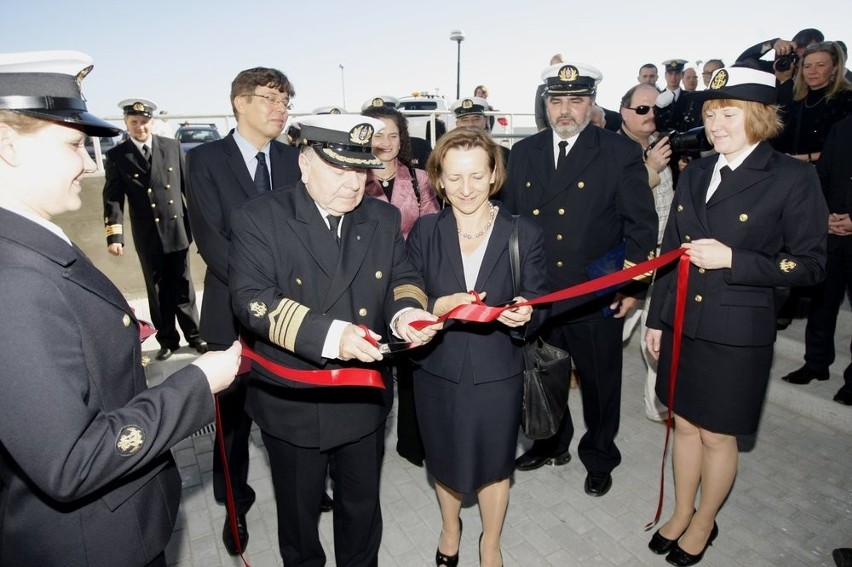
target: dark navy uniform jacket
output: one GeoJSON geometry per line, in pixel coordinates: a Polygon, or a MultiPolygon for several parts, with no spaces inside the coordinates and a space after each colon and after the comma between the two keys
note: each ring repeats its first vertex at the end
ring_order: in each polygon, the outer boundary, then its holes
{"type": "Polygon", "coordinates": [[[0,353],[0,566],[25,565],[51,567],[133,567],[147,564],[163,551],[171,536],[180,499],[181,479],[168,449],[213,420],[213,399],[202,370],[191,364],[156,387],[147,389],[136,318],[118,289],[75,248],[36,223],[0,207],[0,353]]]}
{"type": "Polygon", "coordinates": [[[178,141],[153,135],[151,165],[147,163],[132,141],[127,140],[108,152],[105,164],[105,184],[103,192],[107,244],[124,243],[123,232],[125,197],[128,203],[135,247],[140,255],[165,254],[187,249],[192,240],[184,199],[183,158],[178,141]]]}
{"type": "MultiPolygon", "coordinates": [[[[400,227],[400,213],[396,207],[366,196],[357,208],[343,217],[340,249],[303,183],[290,190],[269,192],[245,204],[231,216],[230,286],[233,309],[241,324],[251,332],[257,353],[287,367],[310,370],[338,368],[350,365],[365,366],[362,362],[322,358],[322,348],[333,319],[365,325],[388,340],[391,318],[404,307],[427,307],[420,276],[407,257],[400,227]]],[[[246,411],[264,432],[297,446],[329,449],[371,434],[383,423],[391,405],[393,393],[389,373],[384,374],[386,389],[355,387],[304,388],[302,384],[277,378],[261,368],[255,368],[248,388],[246,411]]]]}

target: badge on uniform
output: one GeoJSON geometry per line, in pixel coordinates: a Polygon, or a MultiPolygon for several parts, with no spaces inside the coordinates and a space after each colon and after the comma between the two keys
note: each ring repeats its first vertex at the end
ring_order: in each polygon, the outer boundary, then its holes
{"type": "Polygon", "coordinates": [[[129,425],[122,428],[119,433],[116,442],[116,450],[120,456],[131,456],[140,451],[145,441],[145,435],[140,427],[133,425],[129,425]]]}

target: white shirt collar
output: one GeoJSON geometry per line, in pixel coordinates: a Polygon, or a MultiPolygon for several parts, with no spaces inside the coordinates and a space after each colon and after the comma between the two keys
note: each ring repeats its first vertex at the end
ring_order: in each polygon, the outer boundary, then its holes
{"type": "Polygon", "coordinates": [[[573,147],[580,133],[580,132],[566,139],[562,139],[553,129],[552,141],[554,160],[554,164],[558,163],[558,159],[560,151],[559,143],[562,141],[567,141],[568,145],[566,149],[566,154],[571,152],[570,151],[573,147]]]}
{"type": "Polygon", "coordinates": [[[251,175],[253,176],[255,172],[257,164],[257,155],[258,151],[263,152],[266,157],[267,167],[269,167],[271,176],[270,147],[272,142],[269,141],[259,150],[245,138],[240,134],[238,128],[234,128],[233,137],[251,175]]]}

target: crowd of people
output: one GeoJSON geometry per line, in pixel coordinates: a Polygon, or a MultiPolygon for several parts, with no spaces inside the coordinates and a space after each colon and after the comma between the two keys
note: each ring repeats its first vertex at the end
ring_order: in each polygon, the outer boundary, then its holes
{"type": "MultiPolygon", "coordinates": [[[[246,514],[258,498],[249,484],[248,436],[253,423],[258,424],[270,465],[277,509],[279,550],[285,565],[325,565],[317,522],[322,511],[332,512],[337,565],[376,566],[383,532],[379,493],[386,421],[398,387],[398,452],[432,476],[441,517],[434,561],[438,567],[458,566],[463,495],[475,494],[482,520],[478,562],[487,567],[502,565],[501,539],[513,474],[570,463],[575,417],[567,410],[554,434],[515,458],[525,386],[523,342],[539,338],[568,352],[579,379],[585,432],[576,448],[588,497],[608,494],[622,457],[618,447],[624,342],[637,325],[644,339],[646,417],[672,426],[675,507],[647,544],[672,565],[695,565],[724,530],[715,520],[734,484],[738,458],[736,435],[756,432],[769,378],[776,332],[790,290],[814,287],[805,366],[784,378],[797,385],[828,378],[837,310],[852,282],[844,248],[851,233],[848,147],[852,144],[852,86],[845,75],[845,46],[806,29],[790,40],[773,39],[748,49],[732,67],[712,58],[700,71],[678,58],[663,62],[666,87],[657,89],[657,65],[645,64],[615,111],[596,107],[601,70],[554,55],[535,94],[539,132],[504,149],[491,138],[486,87],[452,104],[457,125],[425,150],[409,133],[406,119],[385,96],[368,100],[358,115],[327,106],[284,130],[295,88],[284,72],[264,67],[249,68],[234,77],[229,95],[237,125],[225,138],[182,152],[176,142],[154,133],[156,104],[141,98],[120,101],[129,137],[108,154],[103,198],[108,252],[122,255],[126,200],[163,361],[180,348],[177,325],[199,358],[158,386],[146,388],[137,319],[119,292],[51,219],[80,205],[80,179],[95,168],[83,145],[84,136],[115,135],[118,129],[87,112],[80,86],[92,63],[80,52],[0,54],[0,316],[22,320],[36,309],[51,315],[24,328],[0,330],[4,394],[0,401],[0,564],[162,567],[181,494],[170,447],[219,416],[213,480],[216,502],[229,504],[221,539],[230,555],[242,554],[250,543],[246,514]],[[527,301],[654,258],[683,248],[689,271],[685,314],[676,316],[677,274],[673,264],[594,295],[531,308],[527,301]],[[199,318],[186,252],[193,239],[207,266],[199,318]],[[455,321],[453,315],[500,305],[488,323],[455,321]],[[512,241],[520,251],[518,265],[510,262],[512,241]],[[777,60],[767,68],[761,57],[772,50],[777,60]]],[[[834,400],[852,405],[852,367],[834,400]]]]}

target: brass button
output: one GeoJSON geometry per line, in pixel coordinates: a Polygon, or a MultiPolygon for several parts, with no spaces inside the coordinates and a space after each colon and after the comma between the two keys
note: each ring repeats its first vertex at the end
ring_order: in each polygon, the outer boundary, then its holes
{"type": "Polygon", "coordinates": [[[160,222],[160,218],[158,217],[157,217],[154,219],[155,223],[159,223],[160,222]]]}
{"type": "Polygon", "coordinates": [[[131,322],[131,318],[128,314],[124,314],[122,318],[122,322],[124,327],[126,328],[130,326],[131,322]]]}
{"type": "Polygon", "coordinates": [[[139,177],[139,174],[138,173],[134,173],[133,176],[134,180],[135,179],[139,177]]]}
{"type": "Polygon", "coordinates": [[[166,184],[165,187],[165,189],[170,189],[171,185],[170,187],[170,184],[166,184]]]}
{"type": "Polygon", "coordinates": [[[171,172],[172,170],[173,172],[173,167],[169,166],[168,168],[167,166],[167,171],[171,172]]]}
{"type": "Polygon", "coordinates": [[[168,203],[170,204],[174,204],[174,200],[169,200],[168,203]]]}
{"type": "Polygon", "coordinates": [[[361,308],[358,313],[359,315],[359,316],[363,317],[367,315],[367,309],[365,308],[361,308]]]}
{"type": "Polygon", "coordinates": [[[565,209],[564,208],[561,208],[557,210],[559,215],[564,215],[565,211],[565,209]]]}
{"type": "Polygon", "coordinates": [[[302,279],[297,277],[295,281],[297,285],[301,286],[302,284],[302,279]]]}
{"type": "Polygon", "coordinates": [[[177,215],[173,215],[172,218],[172,220],[176,220],[178,217],[177,215]]]}
{"type": "Polygon", "coordinates": [[[703,301],[703,297],[699,294],[697,294],[694,299],[695,301],[695,302],[699,303],[703,301]]]}
{"type": "Polygon", "coordinates": [[[563,262],[561,261],[557,261],[556,264],[556,266],[560,268],[563,267],[563,262]]]}
{"type": "Polygon", "coordinates": [[[685,235],[684,238],[685,242],[690,243],[692,239],[691,236],[687,235],[685,235]]]}
{"type": "Polygon", "coordinates": [[[749,219],[748,215],[744,213],[739,215],[739,221],[744,223],[745,222],[749,219]]]}
{"type": "Polygon", "coordinates": [[[683,211],[684,208],[682,204],[681,206],[680,203],[677,207],[677,212],[679,212],[683,211]]]}
{"type": "Polygon", "coordinates": [[[151,206],[152,208],[156,208],[157,207],[156,203],[152,203],[151,206]]]}
{"type": "Polygon", "coordinates": [[[534,209],[532,212],[532,213],[534,216],[538,216],[540,213],[539,209],[534,209]]]}
{"type": "Polygon", "coordinates": [[[580,189],[583,189],[585,187],[585,183],[582,181],[581,181],[577,183],[577,187],[580,189]]]}
{"type": "Polygon", "coordinates": [[[557,234],[556,237],[557,240],[560,241],[564,238],[563,237],[561,234],[557,234]]]}
{"type": "Polygon", "coordinates": [[[150,188],[148,188],[147,191],[148,194],[151,194],[152,193],[152,189],[150,188]]]}
{"type": "Polygon", "coordinates": [[[699,268],[698,273],[700,274],[704,274],[706,270],[703,268],[699,268]]]}
{"type": "Polygon", "coordinates": [[[376,271],[375,276],[376,279],[382,279],[383,275],[382,271],[376,271]]]}
{"type": "Polygon", "coordinates": [[[531,185],[531,184],[528,180],[525,185],[528,189],[531,185]]]}

